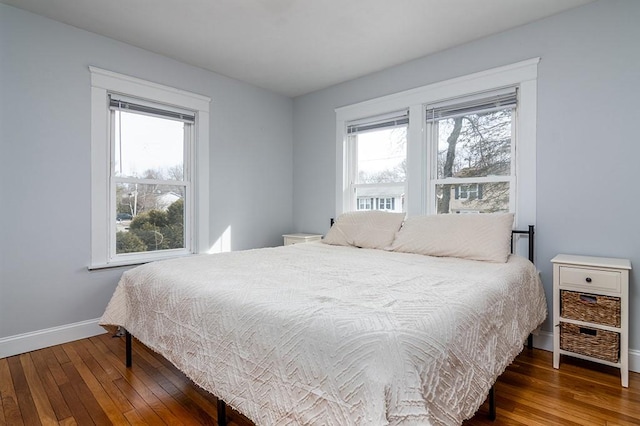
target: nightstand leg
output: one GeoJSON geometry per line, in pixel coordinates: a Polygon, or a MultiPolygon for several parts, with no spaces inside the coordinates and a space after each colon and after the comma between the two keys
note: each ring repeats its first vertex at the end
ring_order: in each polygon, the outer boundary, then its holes
{"type": "MultiPolygon", "coordinates": [[[[554,327],[554,334],[553,339],[554,339],[553,362],[553,367],[558,370],[559,367],[560,359],[560,355],[559,351],[560,347],[559,324],[554,327]]],[[[559,309],[557,306],[553,309],[557,310],[555,316],[559,315],[559,309]]],[[[555,299],[553,303],[556,303],[555,299]]]]}

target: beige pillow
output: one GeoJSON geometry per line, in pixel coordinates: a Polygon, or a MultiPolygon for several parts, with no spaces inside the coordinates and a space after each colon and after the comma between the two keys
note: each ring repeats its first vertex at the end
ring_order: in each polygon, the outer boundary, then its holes
{"type": "Polygon", "coordinates": [[[379,211],[358,211],[341,214],[322,241],[327,244],[348,246],[348,245],[365,248],[380,249],[388,248],[393,241],[397,231],[399,230],[405,217],[405,213],[394,213],[379,211]]]}
{"type": "Polygon", "coordinates": [[[406,220],[391,246],[391,250],[395,251],[435,256],[444,256],[503,263],[507,261],[510,253],[511,235],[514,218],[513,213],[492,213],[490,214],[446,214],[410,217],[406,220]]]}

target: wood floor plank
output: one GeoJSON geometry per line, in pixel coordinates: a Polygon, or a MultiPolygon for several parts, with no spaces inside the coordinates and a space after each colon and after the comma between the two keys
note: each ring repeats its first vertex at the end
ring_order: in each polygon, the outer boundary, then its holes
{"type": "MultiPolygon", "coordinates": [[[[106,415],[113,424],[126,424],[126,419],[114,401],[105,390],[104,386],[108,383],[101,384],[96,375],[100,370],[92,371],[84,362],[76,350],[77,342],[73,342],[65,345],[65,351],[71,362],[96,401],[100,406],[106,415]]],[[[126,411],[132,409],[131,405],[127,403],[126,411]]],[[[126,403],[126,399],[123,399],[126,403]]]]}
{"type": "Polygon", "coordinates": [[[56,418],[60,421],[73,416],[67,404],[49,367],[43,350],[39,350],[31,353],[31,357],[41,380],[48,398],[55,413],[56,418]]]}
{"type": "Polygon", "coordinates": [[[55,354],[54,348],[59,348],[55,347],[53,348],[45,348],[37,351],[44,360],[55,381],[58,386],[68,383],[68,379],[59,361],[59,358],[55,354]]]}
{"type": "Polygon", "coordinates": [[[8,363],[15,391],[16,399],[21,415],[22,422],[29,426],[42,424],[38,417],[35,404],[25,375],[20,362],[20,356],[13,356],[8,358],[8,363]]]}
{"type": "Polygon", "coordinates": [[[0,417],[5,424],[10,425],[23,425],[22,418],[18,405],[16,393],[13,385],[13,381],[9,367],[7,358],[2,358],[0,361],[0,411],[2,411],[2,416],[0,417]]]}
{"type": "Polygon", "coordinates": [[[136,359],[135,366],[136,374],[148,389],[161,400],[162,400],[170,411],[178,418],[182,420],[187,424],[193,426],[197,426],[200,424],[184,406],[181,402],[184,395],[173,387],[167,387],[166,382],[160,377],[154,377],[153,373],[148,373],[148,365],[141,359],[136,359]]]}
{"type": "Polygon", "coordinates": [[[123,413],[130,425],[135,426],[142,426],[147,425],[147,424],[142,416],[134,409],[123,413]]]}
{"type": "Polygon", "coordinates": [[[59,425],[62,426],[78,426],[78,424],[75,419],[76,418],[70,417],[69,417],[62,420],[60,420],[59,425]]]}
{"type": "MultiPolygon", "coordinates": [[[[201,392],[197,386],[190,386],[190,380],[169,363],[165,358],[159,359],[147,350],[141,349],[136,351],[136,359],[141,358],[156,370],[163,378],[167,380],[174,386],[180,390],[190,400],[195,402],[196,406],[192,408],[202,417],[202,421],[207,420],[207,416],[217,420],[217,415],[216,400],[215,396],[205,392],[201,392]],[[205,412],[206,416],[199,411],[201,410],[205,412]]],[[[142,345],[137,346],[142,348],[142,345]]]]}
{"type": "Polygon", "coordinates": [[[53,426],[58,424],[57,418],[43,384],[38,374],[34,363],[32,359],[31,354],[27,353],[20,356],[20,360],[39,418],[42,424],[46,426],[53,426]]]}
{"type": "Polygon", "coordinates": [[[62,345],[52,346],[51,348],[59,364],[64,364],[70,362],[70,361],[66,354],[64,350],[64,346],[62,345]]]}
{"type": "Polygon", "coordinates": [[[146,423],[153,426],[157,425],[158,426],[166,424],[160,417],[153,408],[124,378],[114,381],[114,383],[128,399],[134,408],[135,411],[144,418],[146,423]]]}
{"type": "Polygon", "coordinates": [[[115,368],[121,371],[123,379],[127,382],[154,412],[163,419],[166,424],[182,424],[167,406],[173,402],[168,399],[165,401],[158,398],[141,377],[141,372],[135,364],[132,368],[126,368],[124,364],[124,345],[118,345],[119,342],[112,342],[108,344],[104,342],[93,342],[100,348],[104,355],[115,368]],[[121,357],[117,357],[115,352],[111,352],[113,348],[121,357]]]}
{"type": "Polygon", "coordinates": [[[95,423],[86,407],[84,406],[71,382],[67,382],[59,386],[60,391],[64,398],[73,416],[73,419],[79,424],[84,426],[87,425],[94,425],[95,423]]]}
{"type": "MultiPolygon", "coordinates": [[[[193,426],[202,425],[215,425],[217,418],[217,409],[211,409],[212,416],[194,402],[192,398],[184,393],[181,389],[190,387],[188,383],[183,382],[177,386],[173,383],[163,374],[157,369],[150,365],[144,357],[137,353],[136,360],[136,364],[164,390],[167,394],[172,396],[183,409],[187,411],[194,420],[193,426]]],[[[214,407],[214,402],[209,404],[214,407]]]]}
{"type": "Polygon", "coordinates": [[[90,416],[96,424],[110,424],[109,418],[100,405],[74,364],[70,362],[68,362],[62,365],[64,371],[69,379],[69,383],[81,403],[86,409],[90,416]]]}
{"type": "Polygon", "coordinates": [[[0,393],[0,426],[4,426],[8,424],[7,423],[5,416],[4,411],[3,405],[4,407],[2,395],[0,393]]]}
{"type": "Polygon", "coordinates": [[[105,392],[111,399],[115,405],[115,409],[120,413],[124,413],[133,409],[127,398],[125,397],[113,382],[114,377],[116,380],[122,376],[118,373],[112,374],[107,373],[97,358],[89,352],[83,343],[85,341],[79,341],[72,344],[71,345],[75,350],[96,380],[96,384],[101,385],[105,392]]]}

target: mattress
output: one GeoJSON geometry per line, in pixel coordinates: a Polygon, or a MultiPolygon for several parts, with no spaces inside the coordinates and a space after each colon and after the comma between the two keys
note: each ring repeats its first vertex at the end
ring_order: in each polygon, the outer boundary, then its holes
{"type": "Polygon", "coordinates": [[[494,263],[327,245],[320,242],[167,260],[143,265],[124,273],[100,322],[104,326],[122,326],[145,345],[163,355],[197,384],[260,425],[455,425],[473,416],[486,397],[492,384],[522,349],[525,338],[546,318],[546,300],[536,269],[530,261],[512,254],[507,263],[494,263]]]}

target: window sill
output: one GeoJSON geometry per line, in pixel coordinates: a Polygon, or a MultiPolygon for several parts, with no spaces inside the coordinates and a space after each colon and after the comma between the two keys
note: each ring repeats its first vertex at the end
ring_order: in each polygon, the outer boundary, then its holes
{"type": "Polygon", "coordinates": [[[94,264],[87,266],[88,271],[97,271],[101,270],[123,268],[134,267],[153,262],[186,257],[195,256],[199,254],[188,253],[186,254],[175,255],[170,255],[146,259],[130,260],[116,261],[108,263],[104,263],[94,264]]]}

